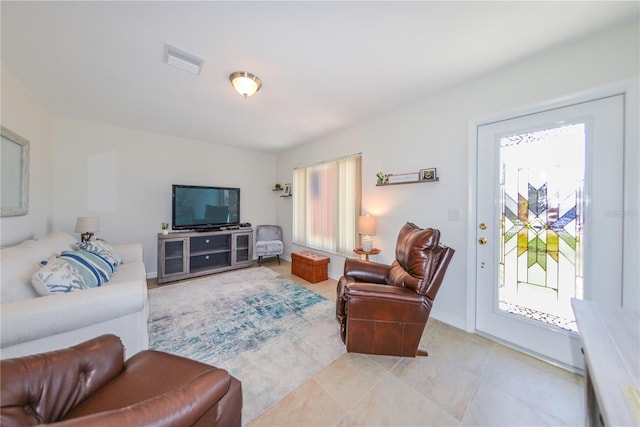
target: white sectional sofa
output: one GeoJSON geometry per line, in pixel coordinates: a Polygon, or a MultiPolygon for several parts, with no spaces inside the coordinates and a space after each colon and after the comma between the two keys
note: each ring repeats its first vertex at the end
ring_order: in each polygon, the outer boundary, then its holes
{"type": "Polygon", "coordinates": [[[76,238],[60,231],[38,240],[28,240],[18,245],[0,249],[0,358],[4,359],[68,347],[106,333],[112,333],[120,337],[125,346],[127,358],[143,349],[147,349],[149,344],[148,323],[148,298],[142,244],[113,245],[123,260],[108,282],[99,287],[67,293],[39,297],[31,283],[32,276],[40,267],[41,262],[59,254],[65,250],[75,250],[76,238]]]}

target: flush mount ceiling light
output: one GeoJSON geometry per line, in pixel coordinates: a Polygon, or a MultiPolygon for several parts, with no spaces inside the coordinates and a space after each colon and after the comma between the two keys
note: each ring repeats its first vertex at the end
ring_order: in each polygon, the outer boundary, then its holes
{"type": "Polygon", "coordinates": [[[170,45],[165,44],[164,55],[164,62],[170,65],[180,69],[197,75],[200,74],[204,61],[203,59],[170,45]]]}
{"type": "Polygon", "coordinates": [[[250,73],[243,71],[238,71],[231,74],[229,78],[235,90],[246,98],[253,95],[261,88],[262,84],[260,79],[256,76],[250,73]]]}

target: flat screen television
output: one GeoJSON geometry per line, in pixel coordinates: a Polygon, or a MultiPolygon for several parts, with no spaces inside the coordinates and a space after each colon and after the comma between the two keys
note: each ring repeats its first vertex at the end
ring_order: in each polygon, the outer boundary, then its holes
{"type": "Polygon", "coordinates": [[[194,186],[188,185],[172,185],[172,230],[208,230],[231,226],[237,226],[240,222],[240,188],[194,186]]]}

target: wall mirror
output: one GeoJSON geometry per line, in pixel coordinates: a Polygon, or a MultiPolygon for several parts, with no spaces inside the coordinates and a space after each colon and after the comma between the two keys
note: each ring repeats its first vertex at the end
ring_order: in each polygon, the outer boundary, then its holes
{"type": "Polygon", "coordinates": [[[0,175],[1,179],[0,198],[0,217],[12,216],[25,215],[28,213],[28,188],[29,166],[29,141],[1,125],[0,130],[1,139],[0,156],[0,175]]]}

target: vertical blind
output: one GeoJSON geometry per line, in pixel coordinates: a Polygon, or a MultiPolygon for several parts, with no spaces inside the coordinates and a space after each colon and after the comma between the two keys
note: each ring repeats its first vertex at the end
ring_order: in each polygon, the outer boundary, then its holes
{"type": "Polygon", "coordinates": [[[294,190],[293,241],[302,245],[322,250],[344,254],[350,254],[356,246],[357,238],[357,222],[361,207],[361,155],[359,154],[306,167],[294,169],[293,186],[294,190]]]}

